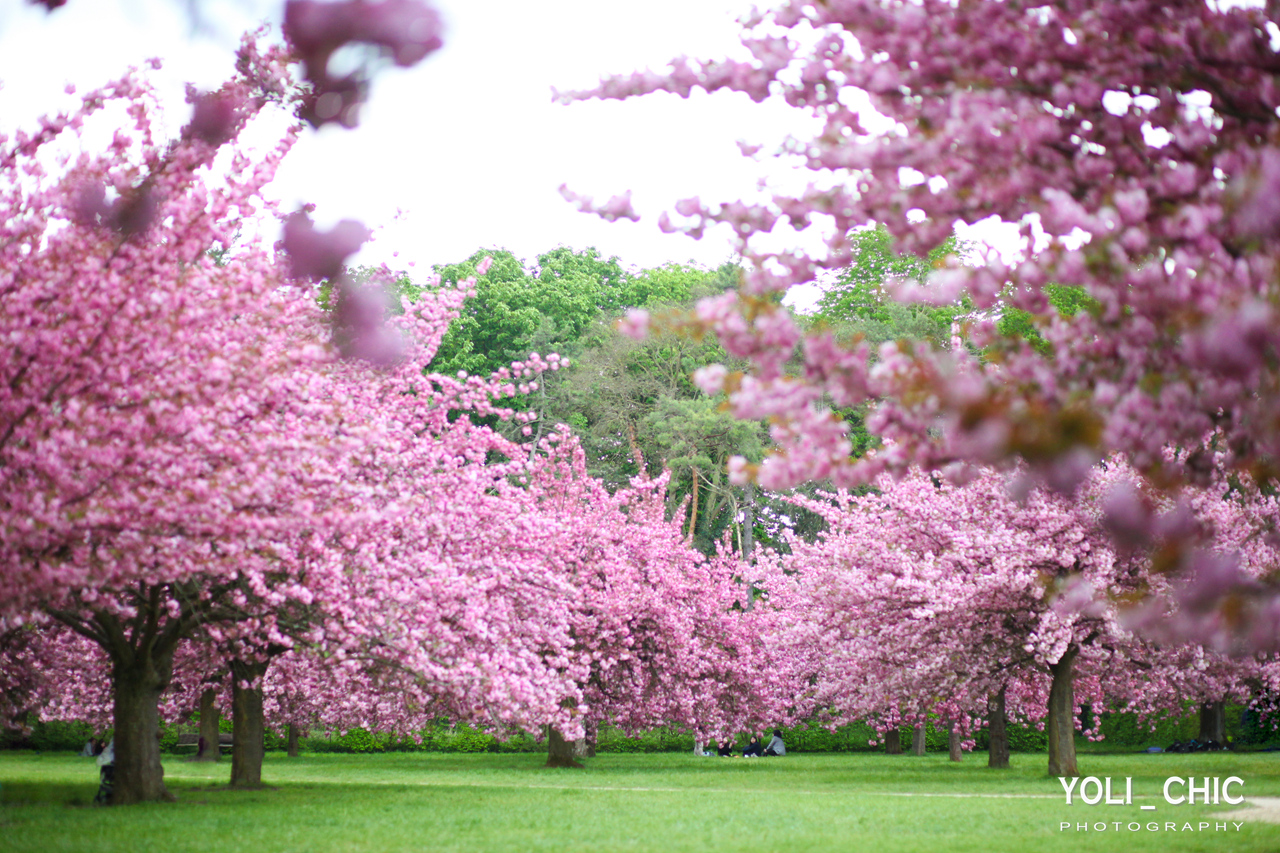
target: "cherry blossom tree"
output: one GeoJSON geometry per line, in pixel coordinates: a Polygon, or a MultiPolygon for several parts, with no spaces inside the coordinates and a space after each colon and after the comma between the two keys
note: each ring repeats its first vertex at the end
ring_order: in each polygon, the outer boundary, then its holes
{"type": "MultiPolygon", "coordinates": [[[[1280,158],[1274,145],[1279,97],[1274,5],[1244,7],[1196,0],[1115,2],[1076,0],[1037,4],[932,0],[791,0],[743,19],[746,59],[674,60],[668,69],[609,78],[590,91],[565,93],[564,100],[726,90],[785,103],[820,125],[815,134],[792,137],[777,153],[813,171],[808,189],[716,203],[686,198],[659,225],[696,236],[719,223],[733,229],[750,268],[739,293],[703,302],[697,315],[733,355],[753,362],[746,375],[703,372],[707,391],[728,390],[732,410],[746,419],[773,418],[778,453],[757,468],[739,460],[732,470],[771,489],[831,476],[840,487],[870,482],[882,472],[1019,459],[1052,488],[1073,489],[1104,454],[1119,450],[1160,484],[1202,480],[1210,457],[1219,452],[1258,484],[1275,484],[1280,453],[1280,323],[1276,323],[1280,158]],[[884,344],[874,365],[866,345],[846,347],[820,332],[805,337],[768,296],[850,263],[851,230],[870,222],[882,224],[907,249],[922,254],[952,235],[953,226],[994,217],[1017,226],[1024,254],[1008,263],[993,252],[982,264],[939,269],[924,286],[899,287],[899,298],[946,303],[965,292],[976,309],[956,330],[969,347],[884,344]],[[846,429],[829,411],[873,400],[866,427],[894,444],[887,453],[853,458],[846,429]],[[997,305],[1019,309],[1035,318],[1047,346],[1035,347],[997,331],[997,305]],[[1093,303],[1069,318],[1049,309],[1045,286],[1081,286],[1093,303]],[[782,249],[765,234],[822,228],[821,250],[782,249]],[[798,347],[804,366],[791,375],[783,367],[798,347]],[[871,133],[878,115],[892,120],[891,130],[871,133]],[[1171,445],[1187,451],[1173,459],[1163,452],[1171,445]]],[[[1279,638],[1275,584],[1251,584],[1239,573],[1220,569],[1211,582],[1188,584],[1259,649],[1275,648],[1279,638]]],[[[1189,549],[1180,568],[1189,577],[1213,572],[1189,549]]],[[[608,218],[631,204],[621,197],[599,209],[608,218]]]]}
{"type": "MultiPolygon", "coordinates": [[[[599,481],[587,475],[584,455],[576,440],[558,435],[545,439],[546,462],[538,477],[544,484],[536,497],[539,510],[561,521],[567,539],[557,555],[575,593],[570,609],[571,647],[566,654],[578,673],[580,727],[592,734],[604,721],[633,732],[663,724],[687,728],[700,741],[750,728],[761,729],[776,719],[781,698],[770,679],[764,615],[748,611],[747,567],[724,540],[717,556],[706,558],[682,529],[680,516],[665,518],[666,474],[654,480],[639,476],[611,495],[599,481]]],[[[575,736],[553,726],[549,764],[575,763],[567,744],[575,736]]]]}
{"type": "MultiPolygon", "coordinates": [[[[411,67],[443,46],[443,23],[437,11],[423,0],[284,0],[282,30],[293,49],[296,61],[301,64],[301,75],[306,85],[298,104],[300,116],[317,128],[332,122],[351,129],[358,124],[359,111],[369,96],[372,76],[386,58],[399,67],[411,67]],[[334,54],[342,50],[357,61],[355,69],[339,75],[329,65],[334,54]]],[[[228,119],[233,106],[227,101],[208,103],[202,116],[207,128],[220,128],[228,119]]],[[[28,0],[34,5],[44,5],[50,13],[66,5],[66,0],[28,0]]],[[[184,3],[194,22],[199,22],[202,3],[196,0],[184,3]]]]}
{"type": "MultiPolygon", "coordinates": [[[[1075,500],[1037,489],[1015,502],[1003,473],[985,469],[961,486],[915,471],[898,481],[883,476],[871,494],[795,500],[825,518],[829,527],[815,542],[793,541],[791,553],[776,560],[769,600],[787,622],[780,639],[815,685],[808,697],[814,708],[836,713],[838,721],[875,715],[883,729],[919,722],[935,711],[963,730],[990,705],[1002,707],[1013,692],[1026,718],[1046,720],[1050,775],[1076,775],[1074,736],[1082,693],[1094,707],[1113,697],[1144,697],[1149,707],[1201,697],[1177,691],[1178,679],[1152,690],[1154,669],[1168,672],[1197,652],[1180,645],[1161,650],[1135,636],[1112,601],[1095,599],[1094,589],[1116,598],[1138,595],[1163,584],[1148,554],[1118,553],[1102,523],[1102,501],[1134,472],[1115,460],[1092,474],[1075,500]]],[[[1239,670],[1228,665],[1222,674],[1239,681],[1239,670]]],[[[1226,501],[1202,501],[1211,510],[1226,501]]]]}
{"type": "MultiPolygon", "coordinates": [[[[390,467],[433,461],[406,455],[405,435],[417,438],[445,417],[427,415],[434,401],[491,414],[489,398],[515,392],[503,379],[450,380],[416,412],[361,409],[379,394],[420,398],[421,363],[405,356],[412,343],[388,331],[379,294],[346,279],[341,265],[369,233],[351,221],[322,234],[302,212],[287,220],[282,244],[292,261],[286,269],[257,239],[235,241],[244,224],[270,208],[259,195],[298,131],[291,128],[277,148],[256,159],[238,149],[237,136],[264,107],[280,102],[316,125],[332,120],[352,125],[366,78],[331,76],[327,57],[350,42],[390,51],[398,65],[411,65],[439,46],[439,20],[417,0],[286,3],[285,30],[295,54],[245,41],[238,55],[238,76],[216,93],[189,92],[194,114],[178,140],[159,139],[153,127],[154,97],[137,74],[88,95],[79,111],[44,121],[39,132],[0,140],[6,217],[5,340],[13,348],[0,415],[6,586],[17,590],[0,615],[7,636],[20,638],[36,609],[101,647],[111,657],[120,803],[166,798],[155,740],[158,698],[170,681],[178,645],[193,636],[230,655],[233,694],[253,706],[245,717],[261,719],[257,690],[268,660],[297,642],[332,641],[341,653],[369,631],[363,620],[381,593],[372,576],[360,576],[359,534],[375,534],[373,512],[400,524],[424,506],[396,507],[391,490],[369,492],[370,470],[391,481],[390,467]],[[100,157],[60,155],[91,124],[121,120],[109,152],[100,157]],[[361,361],[402,366],[394,380],[331,363],[324,342],[361,361]],[[332,284],[328,327],[306,279],[323,279],[332,284]],[[302,59],[305,87],[292,85],[289,61],[302,59]]],[[[464,460],[481,464],[495,444],[463,420],[446,441],[433,433],[421,442],[446,471],[464,460]]],[[[405,320],[433,327],[418,354],[437,346],[451,308],[437,298],[405,320]]],[[[434,499],[467,481],[475,493],[507,472],[499,468],[479,478],[464,470],[440,481],[434,499]]],[[[530,376],[546,362],[517,368],[530,376]]]]}
{"type": "Polygon", "coordinates": [[[324,516],[299,511],[301,495],[326,483],[326,455],[345,453],[343,427],[317,386],[325,350],[316,343],[321,317],[313,299],[289,282],[266,248],[251,240],[219,263],[210,251],[231,247],[240,224],[263,207],[259,194],[295,134],[256,159],[222,148],[256,113],[286,97],[282,52],[245,41],[240,54],[240,73],[214,96],[235,105],[215,139],[194,121],[179,140],[158,139],[152,123],[156,103],[146,83],[136,73],[87,95],[80,110],[47,120],[35,134],[20,132],[0,142],[4,217],[3,334],[9,351],[0,401],[0,467],[6,626],[19,624],[36,608],[105,649],[112,661],[119,801],[128,802],[165,797],[155,736],[157,701],[170,677],[174,650],[198,625],[234,610],[250,587],[279,602],[298,596],[295,556],[276,544],[296,534],[304,540],[323,535],[324,516]],[[96,124],[117,127],[108,152],[74,154],[76,142],[96,124]]]}

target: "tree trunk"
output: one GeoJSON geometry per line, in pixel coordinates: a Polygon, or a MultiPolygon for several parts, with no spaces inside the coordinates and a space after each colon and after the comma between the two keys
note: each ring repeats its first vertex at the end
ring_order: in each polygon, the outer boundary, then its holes
{"type": "Polygon", "coordinates": [[[899,755],[903,754],[900,732],[898,728],[895,727],[886,732],[885,739],[885,753],[889,755],[899,755]]]}
{"type": "Polygon", "coordinates": [[[916,726],[913,731],[912,742],[912,754],[916,756],[922,756],[926,754],[926,737],[925,739],[926,729],[925,724],[921,723],[916,726]]]}
{"type": "Polygon", "coordinates": [[[545,766],[550,767],[569,767],[580,768],[584,766],[577,760],[578,756],[575,749],[575,744],[581,741],[566,741],[556,728],[552,727],[548,731],[548,759],[545,766]]]}
{"type": "Polygon", "coordinates": [[[114,788],[111,804],[130,804],[153,801],[171,801],[175,799],[167,790],[163,781],[164,772],[160,757],[158,718],[158,705],[161,694],[168,685],[172,671],[172,650],[166,654],[144,649],[131,653],[126,661],[117,656],[113,664],[114,706],[114,788]]]}
{"type": "Polygon", "coordinates": [[[744,504],[741,541],[742,559],[750,564],[754,561],[752,559],[754,548],[755,498],[754,483],[748,482],[744,489],[744,504]]]}
{"type": "Polygon", "coordinates": [[[1073,680],[1073,665],[1079,649],[1072,645],[1058,662],[1049,666],[1053,677],[1048,704],[1048,715],[1046,727],[1049,753],[1048,772],[1049,776],[1078,776],[1075,742],[1073,680]]]}
{"type": "Polygon", "coordinates": [[[957,725],[953,725],[949,732],[949,760],[953,762],[960,762],[962,758],[961,736],[957,725]]]}
{"type": "Polygon", "coordinates": [[[989,753],[988,767],[1000,769],[1009,768],[1010,752],[1006,721],[1006,687],[1002,686],[999,692],[989,697],[988,706],[989,753]]]}
{"type": "Polygon", "coordinates": [[[220,731],[219,721],[221,716],[215,702],[218,692],[215,688],[208,688],[201,694],[200,703],[200,720],[199,729],[200,745],[194,760],[208,762],[216,762],[220,760],[221,751],[219,743],[220,731]]]}
{"type": "Polygon", "coordinates": [[[687,535],[691,541],[695,535],[699,506],[699,476],[696,468],[691,468],[692,478],[692,486],[689,527],[687,535]]]}
{"type": "Polygon", "coordinates": [[[268,662],[248,663],[237,659],[231,661],[233,735],[230,787],[245,788],[260,787],[264,752],[264,720],[262,678],[268,666],[268,662]]]}
{"type": "Polygon", "coordinates": [[[1200,706],[1199,721],[1199,734],[1197,738],[1200,742],[1215,741],[1220,744],[1226,744],[1226,732],[1225,703],[1221,701],[1204,703],[1200,706]]]}
{"type": "Polygon", "coordinates": [[[288,757],[295,758],[299,757],[299,730],[295,723],[289,723],[287,727],[287,753],[288,757]]]}
{"type": "Polygon", "coordinates": [[[585,736],[582,740],[583,749],[582,754],[578,757],[589,758],[596,757],[596,750],[598,739],[598,725],[594,723],[589,723],[585,725],[585,736]]]}

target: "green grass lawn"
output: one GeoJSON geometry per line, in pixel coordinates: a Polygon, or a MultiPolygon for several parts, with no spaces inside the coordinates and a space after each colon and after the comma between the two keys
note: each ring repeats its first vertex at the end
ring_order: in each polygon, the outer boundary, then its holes
{"type": "Polygon", "coordinates": [[[1072,851],[1279,851],[1280,825],[1249,822],[1237,832],[1226,806],[1169,806],[1160,792],[1166,776],[1240,776],[1245,795],[1280,797],[1280,753],[1172,755],[1081,755],[1082,774],[1113,777],[1117,794],[1131,775],[1135,800],[1132,806],[1066,806],[1059,781],[1046,777],[1044,755],[1015,754],[1010,771],[990,771],[979,754],[953,765],[942,755],[812,754],[773,759],[704,759],[685,754],[606,755],[590,760],[585,770],[548,770],[538,755],[396,753],[377,755],[305,755],[297,760],[270,753],[263,773],[269,787],[255,791],[230,791],[224,786],[230,767],[168,759],[165,779],[179,802],[107,809],[89,805],[97,786],[94,762],[68,754],[0,752],[0,849],[3,853],[77,851],[191,851],[201,853],[228,851],[672,851],[1072,851]],[[1107,830],[1076,831],[1075,824],[1107,822],[1107,830]],[[1160,831],[1125,829],[1130,822],[1160,824],[1160,831]]]}

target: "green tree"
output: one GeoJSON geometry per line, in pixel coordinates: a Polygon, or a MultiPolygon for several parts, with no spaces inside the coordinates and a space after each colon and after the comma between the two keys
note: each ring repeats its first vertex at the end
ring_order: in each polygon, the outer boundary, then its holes
{"type": "MultiPolygon", "coordinates": [[[[862,340],[870,345],[873,359],[880,344],[888,342],[925,342],[934,347],[945,349],[950,347],[952,324],[970,309],[964,299],[944,305],[899,302],[892,297],[891,286],[894,281],[924,284],[935,270],[966,258],[972,250],[971,244],[951,237],[923,257],[896,251],[892,236],[883,225],[852,232],[853,262],[840,272],[834,284],[823,294],[808,324],[815,329],[825,328],[847,345],[862,340]]],[[[875,446],[876,440],[864,427],[868,405],[836,410],[848,422],[854,455],[860,455],[875,446]]]]}
{"type": "MultiPolygon", "coordinates": [[[[738,422],[691,383],[694,370],[712,363],[731,363],[727,354],[713,339],[689,337],[678,325],[657,323],[646,340],[636,341],[616,331],[618,312],[602,313],[580,341],[581,349],[550,400],[550,410],[575,429],[584,443],[592,473],[613,487],[624,484],[644,467],[649,476],[670,469],[669,512],[684,508],[687,530],[699,548],[709,552],[724,532],[731,529],[735,547],[748,548],[755,535],[754,494],[728,484],[726,472],[729,457],[739,453],[758,461],[768,437],[763,425],[738,422]]],[[[658,315],[686,313],[698,298],[722,292],[738,281],[739,270],[729,263],[714,271],[676,263],[639,271],[629,277],[621,306],[645,308],[658,315]]]]}
{"type": "MultiPolygon", "coordinates": [[[[1041,335],[1040,328],[1048,318],[1048,315],[1035,315],[1023,309],[1005,305],[997,325],[997,330],[1003,338],[1015,341],[1024,340],[1039,353],[1047,356],[1052,354],[1052,345],[1041,335]]],[[[1070,317],[1082,310],[1093,311],[1099,304],[1089,296],[1083,287],[1054,284],[1046,284],[1043,291],[1048,300],[1049,306],[1062,316],[1070,317]]]]}
{"type": "Polygon", "coordinates": [[[860,334],[873,344],[897,339],[926,340],[937,346],[947,347],[950,336],[950,325],[955,318],[967,309],[963,302],[940,306],[897,302],[890,294],[889,287],[894,281],[925,283],[932,273],[950,262],[963,260],[971,250],[971,245],[951,237],[924,257],[895,251],[892,236],[882,224],[850,234],[854,256],[851,264],[838,275],[835,283],[820,298],[813,321],[832,325],[843,335],[860,334]]]}

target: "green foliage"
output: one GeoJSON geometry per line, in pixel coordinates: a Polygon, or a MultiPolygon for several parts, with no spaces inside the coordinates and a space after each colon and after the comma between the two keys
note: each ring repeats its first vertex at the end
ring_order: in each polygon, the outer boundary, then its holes
{"type": "Polygon", "coordinates": [[[693,739],[690,734],[675,729],[659,728],[629,736],[622,730],[609,726],[602,726],[598,732],[596,749],[597,753],[632,754],[638,753],[691,752],[693,748],[693,739]]]}
{"type": "Polygon", "coordinates": [[[339,739],[346,751],[357,753],[364,753],[385,751],[385,737],[379,737],[363,728],[355,727],[342,734],[339,739]]]}
{"type": "MultiPolygon", "coordinates": [[[[593,247],[581,252],[561,247],[538,256],[536,264],[527,267],[507,250],[479,250],[461,263],[438,266],[434,270],[445,284],[475,275],[478,263],[486,257],[494,258],[489,273],[477,279],[477,295],[463,307],[462,314],[451,326],[441,344],[432,368],[447,375],[461,371],[484,376],[535,351],[544,354],[555,352],[571,358],[579,351],[578,340],[603,311],[620,311],[631,297],[630,277],[616,257],[605,259],[593,247]]],[[[421,289],[404,285],[405,292],[412,297],[421,289]]]]}
{"type": "MultiPolygon", "coordinates": [[[[808,727],[803,726],[783,730],[783,738],[789,751],[804,752],[884,752],[884,740],[871,726],[863,721],[839,727],[833,731],[818,726],[808,727]],[[871,740],[877,741],[873,746],[871,740]]],[[[1012,752],[1043,752],[1048,749],[1045,733],[1033,727],[1010,722],[1006,728],[1012,752]]],[[[925,739],[927,751],[949,751],[949,731],[930,722],[926,724],[925,739]]],[[[982,752],[989,748],[988,732],[984,729],[974,733],[975,751],[982,752]]],[[[904,751],[909,751],[913,734],[912,727],[900,727],[899,735],[904,751]]]]}
{"type": "Polygon", "coordinates": [[[19,742],[23,747],[40,751],[80,751],[88,740],[99,736],[89,724],[83,722],[50,720],[33,723],[31,733],[19,742]]]}
{"type": "MultiPolygon", "coordinates": [[[[714,339],[689,336],[679,326],[678,317],[692,308],[695,299],[725,290],[740,274],[731,264],[714,271],[673,264],[632,274],[626,287],[627,302],[650,310],[658,319],[645,341],[635,341],[615,329],[617,314],[601,313],[579,340],[580,352],[549,393],[544,415],[548,421],[570,423],[584,445],[590,472],[614,489],[640,473],[641,463],[651,477],[669,468],[668,506],[670,513],[687,503],[684,515],[696,546],[708,553],[729,526],[747,528],[738,511],[753,499],[726,481],[727,458],[740,453],[755,461],[761,457],[767,436],[762,424],[742,423],[722,409],[722,401],[708,398],[690,381],[694,370],[712,363],[734,364],[714,339]]],[[[743,530],[735,530],[735,541],[743,537],[743,530]]]]}
{"type": "Polygon", "coordinates": [[[668,397],[658,401],[645,420],[667,468],[672,471],[672,481],[668,489],[671,502],[694,498],[696,477],[698,505],[690,509],[690,526],[695,546],[710,554],[723,532],[737,520],[744,490],[729,485],[726,471],[729,457],[740,454],[755,462],[763,456],[765,437],[761,424],[737,420],[721,408],[720,400],[699,396],[685,399],[668,397]]]}
{"type": "Polygon", "coordinates": [[[440,721],[433,726],[411,735],[367,731],[363,729],[353,729],[341,735],[300,738],[300,750],[306,752],[329,753],[413,752],[467,753],[492,752],[511,753],[545,751],[545,745],[540,744],[531,736],[523,732],[506,733],[502,738],[491,732],[465,724],[452,725],[446,721],[440,721]]]}
{"type": "Polygon", "coordinates": [[[493,734],[464,724],[461,724],[447,729],[438,729],[430,733],[436,736],[428,740],[424,737],[423,748],[433,748],[440,751],[462,753],[497,752],[499,741],[493,734]]]}
{"type": "Polygon", "coordinates": [[[180,725],[161,723],[159,743],[161,751],[168,752],[173,751],[177,745],[181,729],[180,725]]]}
{"type": "Polygon", "coordinates": [[[949,339],[951,321],[966,308],[962,303],[942,306],[898,303],[887,292],[886,283],[895,280],[925,283],[932,272],[953,260],[964,258],[971,248],[953,236],[923,257],[895,252],[892,237],[883,225],[858,231],[850,235],[854,256],[852,264],[840,273],[835,283],[819,300],[814,320],[834,327],[841,336],[860,334],[873,344],[902,338],[926,341],[945,348],[949,339]]]}
{"type": "MultiPolygon", "coordinates": [[[[1009,721],[1006,725],[1006,732],[1011,752],[1046,753],[1048,748],[1047,735],[1044,730],[1035,726],[1009,721]]],[[[989,749],[989,730],[983,729],[975,733],[975,750],[982,751],[989,749]]],[[[947,748],[944,740],[942,750],[947,748]]]]}
{"type": "MultiPolygon", "coordinates": [[[[743,424],[721,409],[721,401],[707,399],[691,382],[691,373],[707,364],[731,362],[713,339],[693,338],[661,322],[645,342],[621,336],[614,324],[628,307],[674,317],[691,309],[697,299],[734,287],[742,271],[731,263],[714,270],[673,263],[641,271],[626,269],[616,257],[604,258],[595,248],[578,251],[560,246],[527,263],[505,250],[479,250],[460,263],[437,266],[434,271],[445,285],[475,275],[478,264],[488,256],[493,262],[487,274],[476,279],[476,296],[469,300],[442,340],[430,369],[443,374],[488,374],[534,352],[568,357],[569,367],[543,377],[539,392],[505,402],[518,410],[536,411],[535,438],[556,424],[568,424],[583,443],[590,472],[614,489],[645,470],[652,477],[669,468],[668,508],[672,513],[687,502],[688,527],[698,547],[709,554],[724,531],[734,526],[735,542],[750,543],[754,528],[752,508],[759,499],[727,484],[726,467],[730,455],[743,454],[758,462],[767,439],[763,424],[743,424]]],[[[410,300],[420,297],[427,286],[402,277],[395,285],[410,300]]],[[[511,436],[522,424],[487,417],[483,422],[511,436]]],[[[356,270],[356,278],[372,276],[373,270],[356,270]]]]}
{"type": "Polygon", "coordinates": [[[1271,747],[1280,746],[1280,717],[1272,715],[1264,719],[1254,710],[1228,705],[1226,709],[1227,735],[1233,738],[1233,742],[1240,745],[1256,747],[1271,747]]]}
{"type": "Polygon", "coordinates": [[[1152,746],[1166,747],[1176,740],[1188,740],[1197,736],[1199,729],[1198,716],[1193,713],[1178,717],[1166,718],[1147,724],[1142,723],[1135,715],[1118,713],[1099,713],[1099,719],[1104,745],[1145,748],[1152,746]]]}
{"type": "Polygon", "coordinates": [[[883,751],[883,746],[871,746],[868,741],[879,738],[874,730],[864,722],[858,722],[839,727],[834,730],[818,726],[802,725],[783,729],[783,740],[789,753],[838,752],[860,752],[883,751]]]}
{"type": "MultiPolygon", "coordinates": [[[[997,331],[1001,337],[1012,340],[1025,340],[1033,349],[1045,356],[1052,354],[1052,347],[1043,337],[1039,328],[1046,318],[1035,316],[1022,309],[1006,306],[997,324],[997,331]]],[[[1043,290],[1050,304],[1061,316],[1070,317],[1082,310],[1094,310],[1098,305],[1082,287],[1052,284],[1047,284],[1043,290]]]]}
{"type": "MultiPolygon", "coordinates": [[[[1175,741],[1188,741],[1199,736],[1199,712],[1196,706],[1188,705],[1182,714],[1158,719],[1143,724],[1136,715],[1128,713],[1099,713],[1103,737],[1102,746],[1145,748],[1155,746],[1166,748],[1175,741]]],[[[1274,718],[1262,719],[1257,712],[1236,704],[1227,704],[1225,711],[1225,732],[1229,742],[1238,747],[1258,747],[1280,743],[1280,720],[1274,718]]]]}
{"type": "MultiPolygon", "coordinates": [[[[885,287],[886,282],[897,280],[924,283],[935,269],[966,257],[972,248],[953,236],[924,257],[896,252],[888,230],[880,225],[851,233],[854,259],[819,300],[816,312],[807,320],[811,331],[827,331],[846,344],[865,340],[874,359],[880,345],[889,342],[917,342],[943,350],[950,347],[952,322],[970,309],[966,300],[942,306],[895,302],[885,287]]],[[[865,427],[866,405],[836,411],[848,423],[853,456],[860,456],[880,443],[865,427]]]]}

